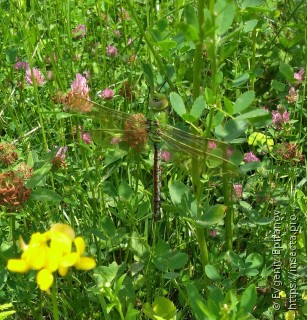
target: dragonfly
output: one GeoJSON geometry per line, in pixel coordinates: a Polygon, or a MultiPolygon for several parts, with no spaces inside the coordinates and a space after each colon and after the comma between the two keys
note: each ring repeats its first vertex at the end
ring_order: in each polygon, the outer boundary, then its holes
{"type": "Polygon", "coordinates": [[[209,139],[191,133],[167,124],[167,115],[166,110],[170,105],[165,95],[161,93],[154,93],[150,98],[148,103],[149,109],[147,118],[141,113],[131,114],[111,109],[92,102],[96,106],[88,115],[102,127],[98,129],[94,129],[91,131],[93,139],[97,144],[115,144],[120,143],[125,145],[136,152],[142,152],[149,140],[153,146],[154,157],[153,172],[153,216],[156,221],[160,215],[161,207],[161,154],[163,150],[169,150],[171,155],[170,162],[174,158],[178,157],[180,162],[184,162],[185,154],[191,159],[197,159],[201,163],[213,168],[220,168],[222,164],[226,164],[232,172],[236,166],[227,157],[224,143],[213,139],[209,139]]]}

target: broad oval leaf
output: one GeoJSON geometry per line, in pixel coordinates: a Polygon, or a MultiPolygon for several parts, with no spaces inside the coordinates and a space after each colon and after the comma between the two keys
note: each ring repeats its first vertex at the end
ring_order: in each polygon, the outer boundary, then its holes
{"type": "Polygon", "coordinates": [[[226,206],[222,205],[215,205],[211,207],[210,206],[209,210],[204,213],[200,220],[195,221],[196,224],[203,227],[207,227],[214,224],[218,223],[220,220],[224,218],[225,212],[227,208],[226,206]]]}
{"type": "Polygon", "coordinates": [[[263,257],[258,253],[253,253],[249,255],[248,256],[245,261],[246,263],[250,262],[251,263],[250,267],[254,268],[258,268],[262,266],[263,262],[263,257]]]}
{"type": "Polygon", "coordinates": [[[287,80],[289,80],[293,79],[294,73],[293,68],[288,64],[286,64],[282,63],[281,65],[280,63],[279,70],[287,80]]]}
{"type": "Polygon", "coordinates": [[[214,266],[210,265],[206,265],[205,268],[205,272],[209,279],[216,282],[220,282],[221,281],[221,277],[220,275],[214,266]]]}
{"type": "Polygon", "coordinates": [[[244,74],[240,76],[234,80],[233,81],[233,87],[237,87],[243,84],[249,80],[249,74],[244,74]]]}
{"type": "Polygon", "coordinates": [[[217,28],[216,32],[219,36],[220,35],[224,34],[230,27],[234,19],[235,7],[234,1],[221,1],[221,0],[216,2],[215,8],[215,12],[217,16],[215,20],[215,24],[217,28]]]}
{"type": "Polygon", "coordinates": [[[161,317],[161,318],[166,320],[170,320],[174,318],[176,314],[176,308],[173,302],[166,298],[161,296],[159,296],[155,298],[155,299],[152,306],[155,314],[155,316],[161,317]]]}
{"type": "Polygon", "coordinates": [[[194,102],[191,109],[190,114],[198,120],[202,114],[206,107],[206,103],[204,98],[203,96],[199,96],[194,102]]]}
{"type": "Polygon", "coordinates": [[[244,110],[250,106],[255,98],[255,92],[253,91],[248,91],[239,96],[235,103],[234,110],[234,114],[242,112],[244,110]]]}
{"type": "Polygon", "coordinates": [[[181,182],[174,180],[176,181],[172,181],[172,182],[169,186],[169,190],[171,199],[174,205],[179,205],[181,202],[182,197],[185,192],[189,191],[189,189],[186,185],[181,182]]]}
{"type": "Polygon", "coordinates": [[[183,114],[187,113],[186,110],[184,103],[181,97],[181,96],[174,92],[173,92],[171,93],[170,94],[170,100],[172,107],[177,114],[181,117],[183,114]]]}
{"type": "Polygon", "coordinates": [[[169,258],[169,269],[173,270],[178,269],[182,269],[184,266],[188,261],[188,255],[185,253],[178,252],[173,255],[173,256],[169,258]]]}
{"type": "Polygon", "coordinates": [[[244,315],[252,311],[252,310],[256,304],[257,300],[256,288],[254,284],[253,284],[249,286],[243,293],[240,301],[239,310],[242,310],[243,314],[244,315]]]}
{"type": "Polygon", "coordinates": [[[268,116],[269,112],[263,109],[257,109],[243,114],[236,117],[236,119],[241,120],[245,119],[249,119],[261,117],[265,117],[268,116]]]}
{"type": "Polygon", "coordinates": [[[234,118],[236,119],[231,119],[224,125],[226,126],[218,126],[215,130],[215,132],[218,137],[224,141],[229,142],[241,136],[245,132],[248,125],[247,121],[240,119],[234,118]]]}

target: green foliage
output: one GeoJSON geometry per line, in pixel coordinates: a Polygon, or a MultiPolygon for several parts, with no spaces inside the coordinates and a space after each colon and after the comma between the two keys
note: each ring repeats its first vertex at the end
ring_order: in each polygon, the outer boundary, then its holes
{"type": "Polygon", "coordinates": [[[31,234],[47,229],[56,222],[64,222],[73,226],[77,234],[85,234],[90,255],[95,257],[97,266],[94,270],[80,274],[73,271],[57,282],[57,297],[60,319],[223,319],[286,319],[293,286],[297,291],[295,319],[303,319],[307,309],[305,284],[307,255],[306,215],[307,211],[305,166],[307,125],[306,96],[306,6],[304,0],[274,1],[270,0],[162,1],[114,1],[48,2],[30,1],[0,1],[1,30],[0,121],[0,253],[0,319],[13,315],[20,319],[55,318],[51,295],[38,292],[34,272],[23,274],[10,273],[6,268],[7,260],[21,256],[20,235],[27,244],[31,234]],[[152,173],[154,154],[148,134],[149,123],[135,122],[145,131],[146,145],[133,152],[123,137],[133,131],[124,127],[132,114],[149,114],[148,99],[153,92],[163,93],[169,101],[168,123],[179,130],[158,128],[167,138],[162,147],[161,215],[153,219],[152,212],[154,194],[152,173]],[[94,102],[92,114],[73,112],[68,106],[72,84],[77,74],[89,76],[86,80],[89,89],[76,104],[82,107],[90,100],[94,102]],[[46,81],[32,85],[24,67],[15,66],[16,62],[25,62],[40,71],[46,81]],[[113,90],[114,96],[105,98],[102,93],[108,88],[113,90]],[[281,243],[280,254],[272,254],[276,242],[281,243]],[[117,53],[109,54],[107,46],[115,46],[117,53]],[[13,172],[15,179],[12,185],[6,176],[13,172]],[[67,154],[58,154],[59,148],[67,146],[67,154]],[[81,28],[74,30],[79,25],[85,25],[85,37],[81,28]],[[9,143],[9,148],[3,151],[2,143],[9,143]],[[200,137],[191,140],[191,133],[200,137]]]}

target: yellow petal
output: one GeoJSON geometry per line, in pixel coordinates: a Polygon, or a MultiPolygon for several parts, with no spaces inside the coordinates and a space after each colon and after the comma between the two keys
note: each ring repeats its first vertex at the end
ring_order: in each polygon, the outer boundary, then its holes
{"type": "Polygon", "coordinates": [[[58,273],[63,277],[65,277],[66,276],[69,269],[68,267],[59,266],[58,269],[58,273]]]}
{"type": "Polygon", "coordinates": [[[75,233],[73,229],[69,225],[61,223],[58,223],[54,225],[50,228],[51,233],[52,232],[58,232],[63,233],[67,235],[71,238],[72,242],[75,238],[75,233]]]}
{"type": "Polygon", "coordinates": [[[76,237],[74,241],[74,242],[76,249],[77,253],[81,256],[82,256],[85,250],[85,242],[83,238],[81,237],[76,237]]]}
{"type": "Polygon", "coordinates": [[[60,265],[64,267],[70,267],[76,264],[78,260],[79,256],[76,252],[72,253],[71,253],[64,256],[62,258],[60,261],[60,265]]]}
{"type": "Polygon", "coordinates": [[[89,270],[93,269],[96,265],[94,258],[90,257],[80,257],[80,258],[76,264],[74,266],[76,269],[81,270],[89,270]]]}
{"type": "Polygon", "coordinates": [[[72,241],[70,237],[67,234],[59,232],[53,232],[51,238],[50,247],[51,249],[58,258],[58,259],[62,257],[62,256],[71,252],[72,241]]]}
{"type": "Polygon", "coordinates": [[[30,268],[34,270],[38,270],[42,269],[45,266],[46,262],[48,246],[40,246],[38,247],[30,248],[30,246],[24,254],[23,256],[30,268]]]}
{"type": "Polygon", "coordinates": [[[30,268],[29,267],[25,260],[19,259],[9,259],[7,265],[7,269],[12,272],[24,273],[28,272],[30,268]]]}
{"type": "Polygon", "coordinates": [[[286,312],[285,315],[285,319],[288,320],[294,320],[295,318],[295,312],[294,310],[290,310],[286,312]]]}
{"type": "Polygon", "coordinates": [[[59,263],[59,262],[56,256],[50,248],[48,248],[47,253],[47,254],[44,267],[52,272],[56,271],[58,267],[59,263]]]}
{"type": "Polygon", "coordinates": [[[40,289],[44,291],[48,291],[52,284],[54,279],[52,274],[49,270],[45,269],[41,269],[37,274],[36,279],[38,285],[40,289]]]}

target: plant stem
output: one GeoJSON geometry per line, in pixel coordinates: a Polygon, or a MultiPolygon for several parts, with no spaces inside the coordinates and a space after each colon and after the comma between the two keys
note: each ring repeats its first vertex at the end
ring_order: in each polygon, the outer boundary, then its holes
{"type": "Polygon", "coordinates": [[[56,280],[55,278],[52,286],[52,298],[53,314],[53,319],[55,320],[59,320],[59,316],[57,300],[57,291],[56,284],[56,280]]]}

